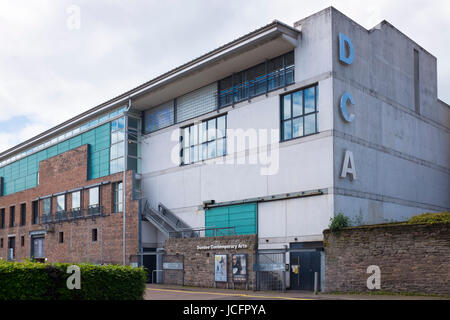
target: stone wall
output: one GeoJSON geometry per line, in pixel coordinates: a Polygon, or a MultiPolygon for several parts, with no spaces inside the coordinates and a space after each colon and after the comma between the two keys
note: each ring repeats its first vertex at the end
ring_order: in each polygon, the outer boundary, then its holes
{"type": "Polygon", "coordinates": [[[371,274],[367,274],[367,268],[372,265],[380,266],[381,275],[381,291],[398,292],[407,292],[450,295],[450,224],[421,225],[393,224],[386,224],[344,229],[336,233],[332,233],[328,230],[324,230],[325,262],[325,292],[360,292],[369,291],[367,287],[367,279],[371,274]]]}
{"type": "MultiPolygon", "coordinates": [[[[214,281],[215,272],[214,265],[215,254],[227,254],[227,269],[228,287],[233,289],[232,274],[232,254],[247,254],[247,263],[248,289],[253,289],[255,282],[255,275],[252,271],[253,261],[256,252],[257,244],[257,235],[240,235],[238,236],[214,237],[183,239],[169,239],[165,241],[164,248],[168,256],[174,256],[179,255],[184,257],[184,285],[203,287],[214,287],[223,288],[227,287],[227,283],[214,281]],[[227,249],[197,249],[200,247],[230,245],[238,245],[245,244],[247,248],[227,249]]],[[[246,289],[245,283],[235,283],[235,289],[246,289]]],[[[173,276],[171,273],[171,280],[173,276]]]]}

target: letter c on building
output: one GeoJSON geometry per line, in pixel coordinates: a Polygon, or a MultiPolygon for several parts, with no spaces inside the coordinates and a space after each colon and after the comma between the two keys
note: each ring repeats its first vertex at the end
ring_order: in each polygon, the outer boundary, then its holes
{"type": "Polygon", "coordinates": [[[354,48],[352,43],[350,39],[345,35],[341,33],[339,33],[339,57],[342,62],[349,65],[353,63],[354,57],[354,48]]]}
{"type": "Polygon", "coordinates": [[[348,115],[346,110],[347,102],[350,102],[350,104],[354,105],[354,101],[353,98],[350,93],[344,93],[342,97],[341,96],[340,107],[341,113],[344,120],[348,122],[352,122],[355,118],[355,115],[353,114],[348,115]]]}

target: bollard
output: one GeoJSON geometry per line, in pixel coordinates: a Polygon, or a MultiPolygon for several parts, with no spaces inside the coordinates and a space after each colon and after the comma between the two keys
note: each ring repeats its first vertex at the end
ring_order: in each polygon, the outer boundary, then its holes
{"type": "Polygon", "coordinates": [[[314,275],[314,294],[316,294],[317,296],[318,292],[318,272],[315,272],[314,275]]]}

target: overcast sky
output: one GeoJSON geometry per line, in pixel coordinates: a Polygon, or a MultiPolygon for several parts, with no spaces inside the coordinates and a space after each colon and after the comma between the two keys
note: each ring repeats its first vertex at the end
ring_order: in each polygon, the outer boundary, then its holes
{"type": "Polygon", "coordinates": [[[190,60],[277,19],[290,25],[296,21],[332,5],[364,27],[371,28],[385,19],[438,58],[438,97],[446,102],[450,103],[450,59],[446,56],[450,50],[450,1],[388,0],[365,1],[353,0],[328,1],[322,0],[245,0],[182,0],[175,1],[113,0],[58,1],[50,0],[0,0],[0,152],[128,90],[190,60]],[[73,20],[80,8],[80,24],[73,20]]]}

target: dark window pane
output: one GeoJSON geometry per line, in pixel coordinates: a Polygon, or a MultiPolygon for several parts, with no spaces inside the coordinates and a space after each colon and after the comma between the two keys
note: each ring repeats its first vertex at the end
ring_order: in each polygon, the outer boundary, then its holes
{"type": "Polygon", "coordinates": [[[303,100],[302,102],[303,91],[298,91],[294,93],[293,94],[293,117],[295,117],[299,116],[303,114],[303,100]]]}
{"type": "Polygon", "coordinates": [[[305,114],[310,113],[315,111],[315,88],[313,87],[305,90],[304,89],[305,99],[305,114]]]}
{"type": "Polygon", "coordinates": [[[311,134],[316,132],[315,119],[316,115],[314,114],[310,114],[312,115],[305,116],[305,135],[311,134]]]}
{"type": "Polygon", "coordinates": [[[291,118],[291,95],[285,95],[283,99],[283,120],[285,120],[291,118]]]}
{"type": "Polygon", "coordinates": [[[283,125],[283,138],[284,140],[291,139],[292,137],[292,132],[291,127],[292,121],[290,120],[286,121],[285,121],[283,125]]]}
{"type": "Polygon", "coordinates": [[[293,51],[288,53],[285,56],[285,65],[286,67],[294,65],[294,53],[293,51]]]}
{"type": "Polygon", "coordinates": [[[303,117],[301,117],[293,120],[293,136],[294,138],[299,137],[303,135],[303,117]]]}

